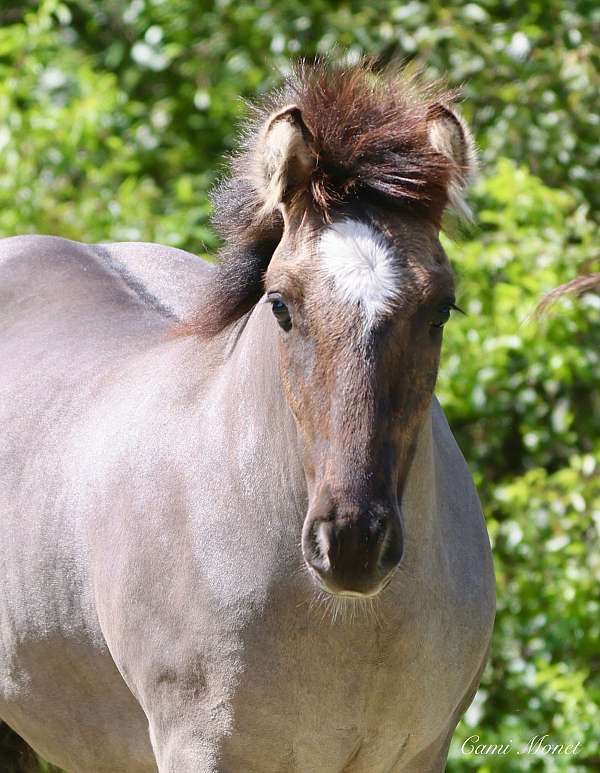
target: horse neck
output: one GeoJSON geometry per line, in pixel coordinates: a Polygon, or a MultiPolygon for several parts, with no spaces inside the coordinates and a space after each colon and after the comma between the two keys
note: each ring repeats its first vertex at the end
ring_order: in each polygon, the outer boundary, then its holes
{"type": "Polygon", "coordinates": [[[230,401],[228,415],[235,421],[247,425],[249,419],[259,430],[264,423],[270,428],[281,426],[285,429],[295,426],[283,392],[279,370],[277,352],[277,327],[264,304],[260,303],[230,328],[222,340],[222,364],[220,371],[221,388],[230,401]]]}
{"type": "Polygon", "coordinates": [[[423,550],[439,532],[438,522],[440,510],[437,486],[435,443],[433,428],[433,402],[428,409],[419,434],[414,458],[407,477],[402,499],[403,526],[406,540],[423,550]]]}
{"type": "Polygon", "coordinates": [[[223,339],[222,364],[212,392],[220,405],[219,415],[226,426],[225,432],[239,450],[238,461],[249,473],[256,475],[257,485],[272,486],[281,506],[287,505],[305,510],[307,494],[302,461],[302,448],[294,420],[285,397],[278,364],[278,329],[269,308],[260,302],[253,310],[231,328],[223,339]]]}

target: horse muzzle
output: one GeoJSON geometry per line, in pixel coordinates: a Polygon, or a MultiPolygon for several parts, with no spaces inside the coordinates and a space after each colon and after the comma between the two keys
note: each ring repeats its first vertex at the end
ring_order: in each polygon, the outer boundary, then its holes
{"type": "Polygon", "coordinates": [[[344,596],[371,597],[376,595],[387,586],[402,557],[403,544],[399,510],[395,505],[378,503],[367,508],[346,507],[340,508],[317,501],[309,510],[304,525],[302,537],[302,552],[308,567],[322,589],[331,594],[344,596]]]}

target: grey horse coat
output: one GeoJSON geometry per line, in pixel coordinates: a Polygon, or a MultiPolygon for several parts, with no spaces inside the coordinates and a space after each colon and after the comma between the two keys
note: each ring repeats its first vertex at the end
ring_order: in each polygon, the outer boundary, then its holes
{"type": "Polygon", "coordinates": [[[260,303],[223,334],[209,341],[168,336],[175,320],[190,314],[213,267],[182,251],[148,244],[85,245],[53,237],[23,236],[0,242],[0,716],[50,761],[72,772],[331,773],[443,770],[451,733],[476,689],[487,654],[494,614],[494,583],[489,543],[479,504],[467,467],[435,398],[423,424],[402,501],[405,554],[396,576],[370,609],[352,602],[330,611],[302,564],[299,545],[307,498],[298,437],[273,361],[277,332],[267,305],[260,303]]]}

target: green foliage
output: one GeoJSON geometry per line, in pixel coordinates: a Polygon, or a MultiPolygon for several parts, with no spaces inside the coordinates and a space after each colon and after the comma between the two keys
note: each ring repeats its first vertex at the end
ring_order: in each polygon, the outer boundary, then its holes
{"type": "Polygon", "coordinates": [[[590,423],[591,417],[600,415],[600,396],[595,388],[600,381],[600,303],[598,297],[590,294],[577,301],[565,300],[540,321],[532,314],[543,293],[570,279],[594,254],[598,228],[587,218],[587,210],[569,193],[548,188],[524,168],[502,159],[475,191],[476,207],[481,228],[472,240],[445,245],[458,274],[458,298],[467,315],[454,318],[447,330],[441,386],[445,408],[452,417],[453,427],[463,447],[471,450],[468,458],[480,485],[519,473],[533,466],[545,466],[552,471],[568,461],[574,450],[593,452],[597,436],[590,423]]]}
{"type": "Polygon", "coordinates": [[[246,111],[241,98],[253,98],[274,85],[291,58],[329,52],[336,43],[351,58],[374,53],[382,64],[396,57],[421,64],[429,76],[447,75],[451,86],[465,83],[465,113],[474,126],[483,157],[483,177],[473,195],[479,230],[446,246],[458,275],[458,299],[468,316],[456,315],[448,327],[438,393],[481,491],[495,555],[498,584],[498,615],[492,657],[481,692],[456,733],[449,770],[572,770],[570,757],[502,756],[470,757],[460,752],[463,740],[476,732],[486,744],[513,742],[516,748],[547,732],[555,743],[582,743],[577,759],[597,761],[600,693],[599,537],[600,525],[600,300],[593,294],[560,302],[540,321],[531,315],[543,292],[585,270],[599,270],[595,214],[600,204],[599,166],[600,10],[594,0],[539,0],[525,4],[483,0],[476,2],[291,0],[246,2],[186,0],[78,0],[4,1],[0,10],[0,234],[48,232],[86,241],[138,239],[163,242],[205,254],[218,244],[209,224],[208,189],[223,169],[222,155],[234,146],[235,126],[246,111]]]}

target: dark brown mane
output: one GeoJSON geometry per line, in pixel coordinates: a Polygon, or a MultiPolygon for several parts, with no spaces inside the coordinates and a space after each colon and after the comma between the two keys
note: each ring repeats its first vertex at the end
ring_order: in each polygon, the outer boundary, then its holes
{"type": "Polygon", "coordinates": [[[241,149],[231,160],[231,174],[217,188],[212,197],[215,211],[213,223],[224,240],[224,245],[196,320],[186,330],[206,336],[215,334],[240,317],[256,303],[262,294],[262,278],[282,234],[282,218],[278,210],[270,208],[257,169],[257,158],[264,127],[270,116],[291,104],[298,107],[310,136],[310,148],[315,162],[307,187],[309,204],[325,224],[346,207],[364,200],[389,206],[416,209],[426,218],[438,224],[449,197],[453,174],[461,174],[447,157],[432,146],[427,133],[427,122],[449,114],[445,109],[457,95],[429,87],[419,87],[415,78],[402,72],[376,73],[369,62],[347,67],[321,62],[314,65],[298,64],[285,80],[284,85],[253,110],[253,116],[244,129],[241,149]]]}
{"type": "Polygon", "coordinates": [[[574,295],[578,297],[587,292],[600,291],[600,272],[581,275],[568,282],[561,285],[546,293],[535,309],[535,316],[540,317],[549,309],[552,304],[560,298],[566,295],[574,295]]]}

